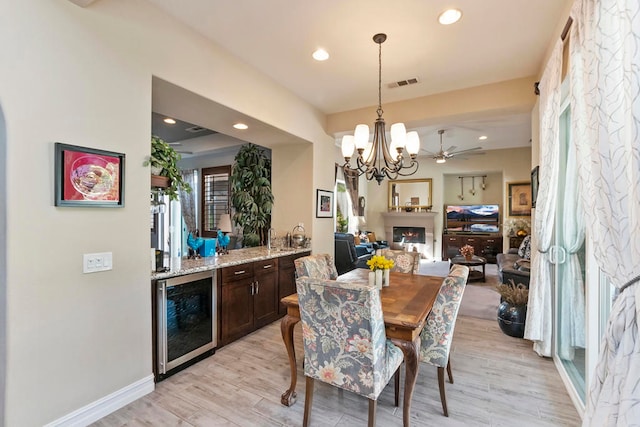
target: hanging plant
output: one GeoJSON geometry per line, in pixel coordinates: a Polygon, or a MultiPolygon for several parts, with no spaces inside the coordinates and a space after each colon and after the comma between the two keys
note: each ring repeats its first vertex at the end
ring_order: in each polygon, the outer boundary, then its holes
{"type": "Polygon", "coordinates": [[[151,166],[152,171],[152,175],[164,176],[169,178],[169,185],[163,192],[168,195],[171,200],[178,200],[178,192],[181,189],[190,194],[192,189],[189,183],[185,182],[180,171],[176,163],[181,159],[181,155],[174,150],[167,142],[156,136],[152,136],[151,141],[151,153],[148,159],[143,162],[143,166],[151,166]]]}
{"type": "Polygon", "coordinates": [[[235,157],[230,178],[232,195],[230,200],[235,211],[233,216],[234,222],[243,229],[243,239],[245,246],[257,246],[265,243],[266,237],[266,230],[270,227],[272,206],[274,201],[271,185],[271,161],[257,145],[247,144],[242,146],[235,157]]]}

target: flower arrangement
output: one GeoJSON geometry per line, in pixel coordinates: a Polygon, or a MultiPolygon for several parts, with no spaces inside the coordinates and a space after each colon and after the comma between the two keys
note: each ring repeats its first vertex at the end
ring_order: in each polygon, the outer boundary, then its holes
{"type": "Polygon", "coordinates": [[[518,218],[519,219],[512,218],[508,218],[504,223],[504,227],[507,231],[507,235],[511,236],[515,236],[518,231],[522,231],[526,233],[526,235],[530,234],[531,228],[531,224],[529,220],[518,218]]]}
{"type": "Polygon", "coordinates": [[[471,246],[467,244],[460,248],[460,252],[465,258],[469,258],[473,256],[474,254],[474,248],[471,246]]]}
{"type": "Polygon", "coordinates": [[[388,259],[381,255],[373,255],[367,262],[367,264],[372,271],[381,270],[385,270],[393,268],[394,264],[393,260],[388,259]]]}

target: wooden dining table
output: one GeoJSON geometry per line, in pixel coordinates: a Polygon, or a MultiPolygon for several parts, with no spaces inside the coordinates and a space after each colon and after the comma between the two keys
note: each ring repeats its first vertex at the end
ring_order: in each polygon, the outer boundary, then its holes
{"type": "MultiPolygon", "coordinates": [[[[386,336],[401,349],[404,355],[405,373],[405,383],[403,401],[403,426],[410,426],[409,417],[411,401],[419,367],[420,333],[437,296],[444,277],[390,272],[390,285],[381,289],[381,301],[386,332],[386,336]]],[[[297,397],[295,390],[297,381],[297,365],[294,344],[294,325],[300,321],[300,314],[297,294],[292,294],[280,300],[287,307],[287,313],[281,322],[281,332],[288,354],[291,372],[291,382],[289,388],[281,395],[281,404],[288,406],[294,405],[297,397]]],[[[367,282],[369,269],[355,269],[338,277],[338,281],[352,282],[356,281],[367,282]]]]}

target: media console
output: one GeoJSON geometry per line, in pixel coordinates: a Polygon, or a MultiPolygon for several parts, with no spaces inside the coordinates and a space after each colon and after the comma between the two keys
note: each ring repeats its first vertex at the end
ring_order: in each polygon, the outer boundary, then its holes
{"type": "Polygon", "coordinates": [[[443,260],[447,260],[461,254],[459,251],[462,246],[467,245],[474,247],[474,254],[478,256],[486,258],[488,263],[497,263],[496,257],[498,253],[502,253],[503,245],[503,238],[501,235],[487,234],[443,234],[442,243],[442,256],[443,260]]]}

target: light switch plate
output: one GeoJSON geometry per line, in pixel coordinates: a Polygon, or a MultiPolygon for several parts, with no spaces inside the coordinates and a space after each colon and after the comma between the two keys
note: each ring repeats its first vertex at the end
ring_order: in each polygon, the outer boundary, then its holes
{"type": "Polygon", "coordinates": [[[91,273],[103,271],[112,270],[112,252],[106,252],[102,253],[92,253],[83,255],[83,273],[91,273]]]}

